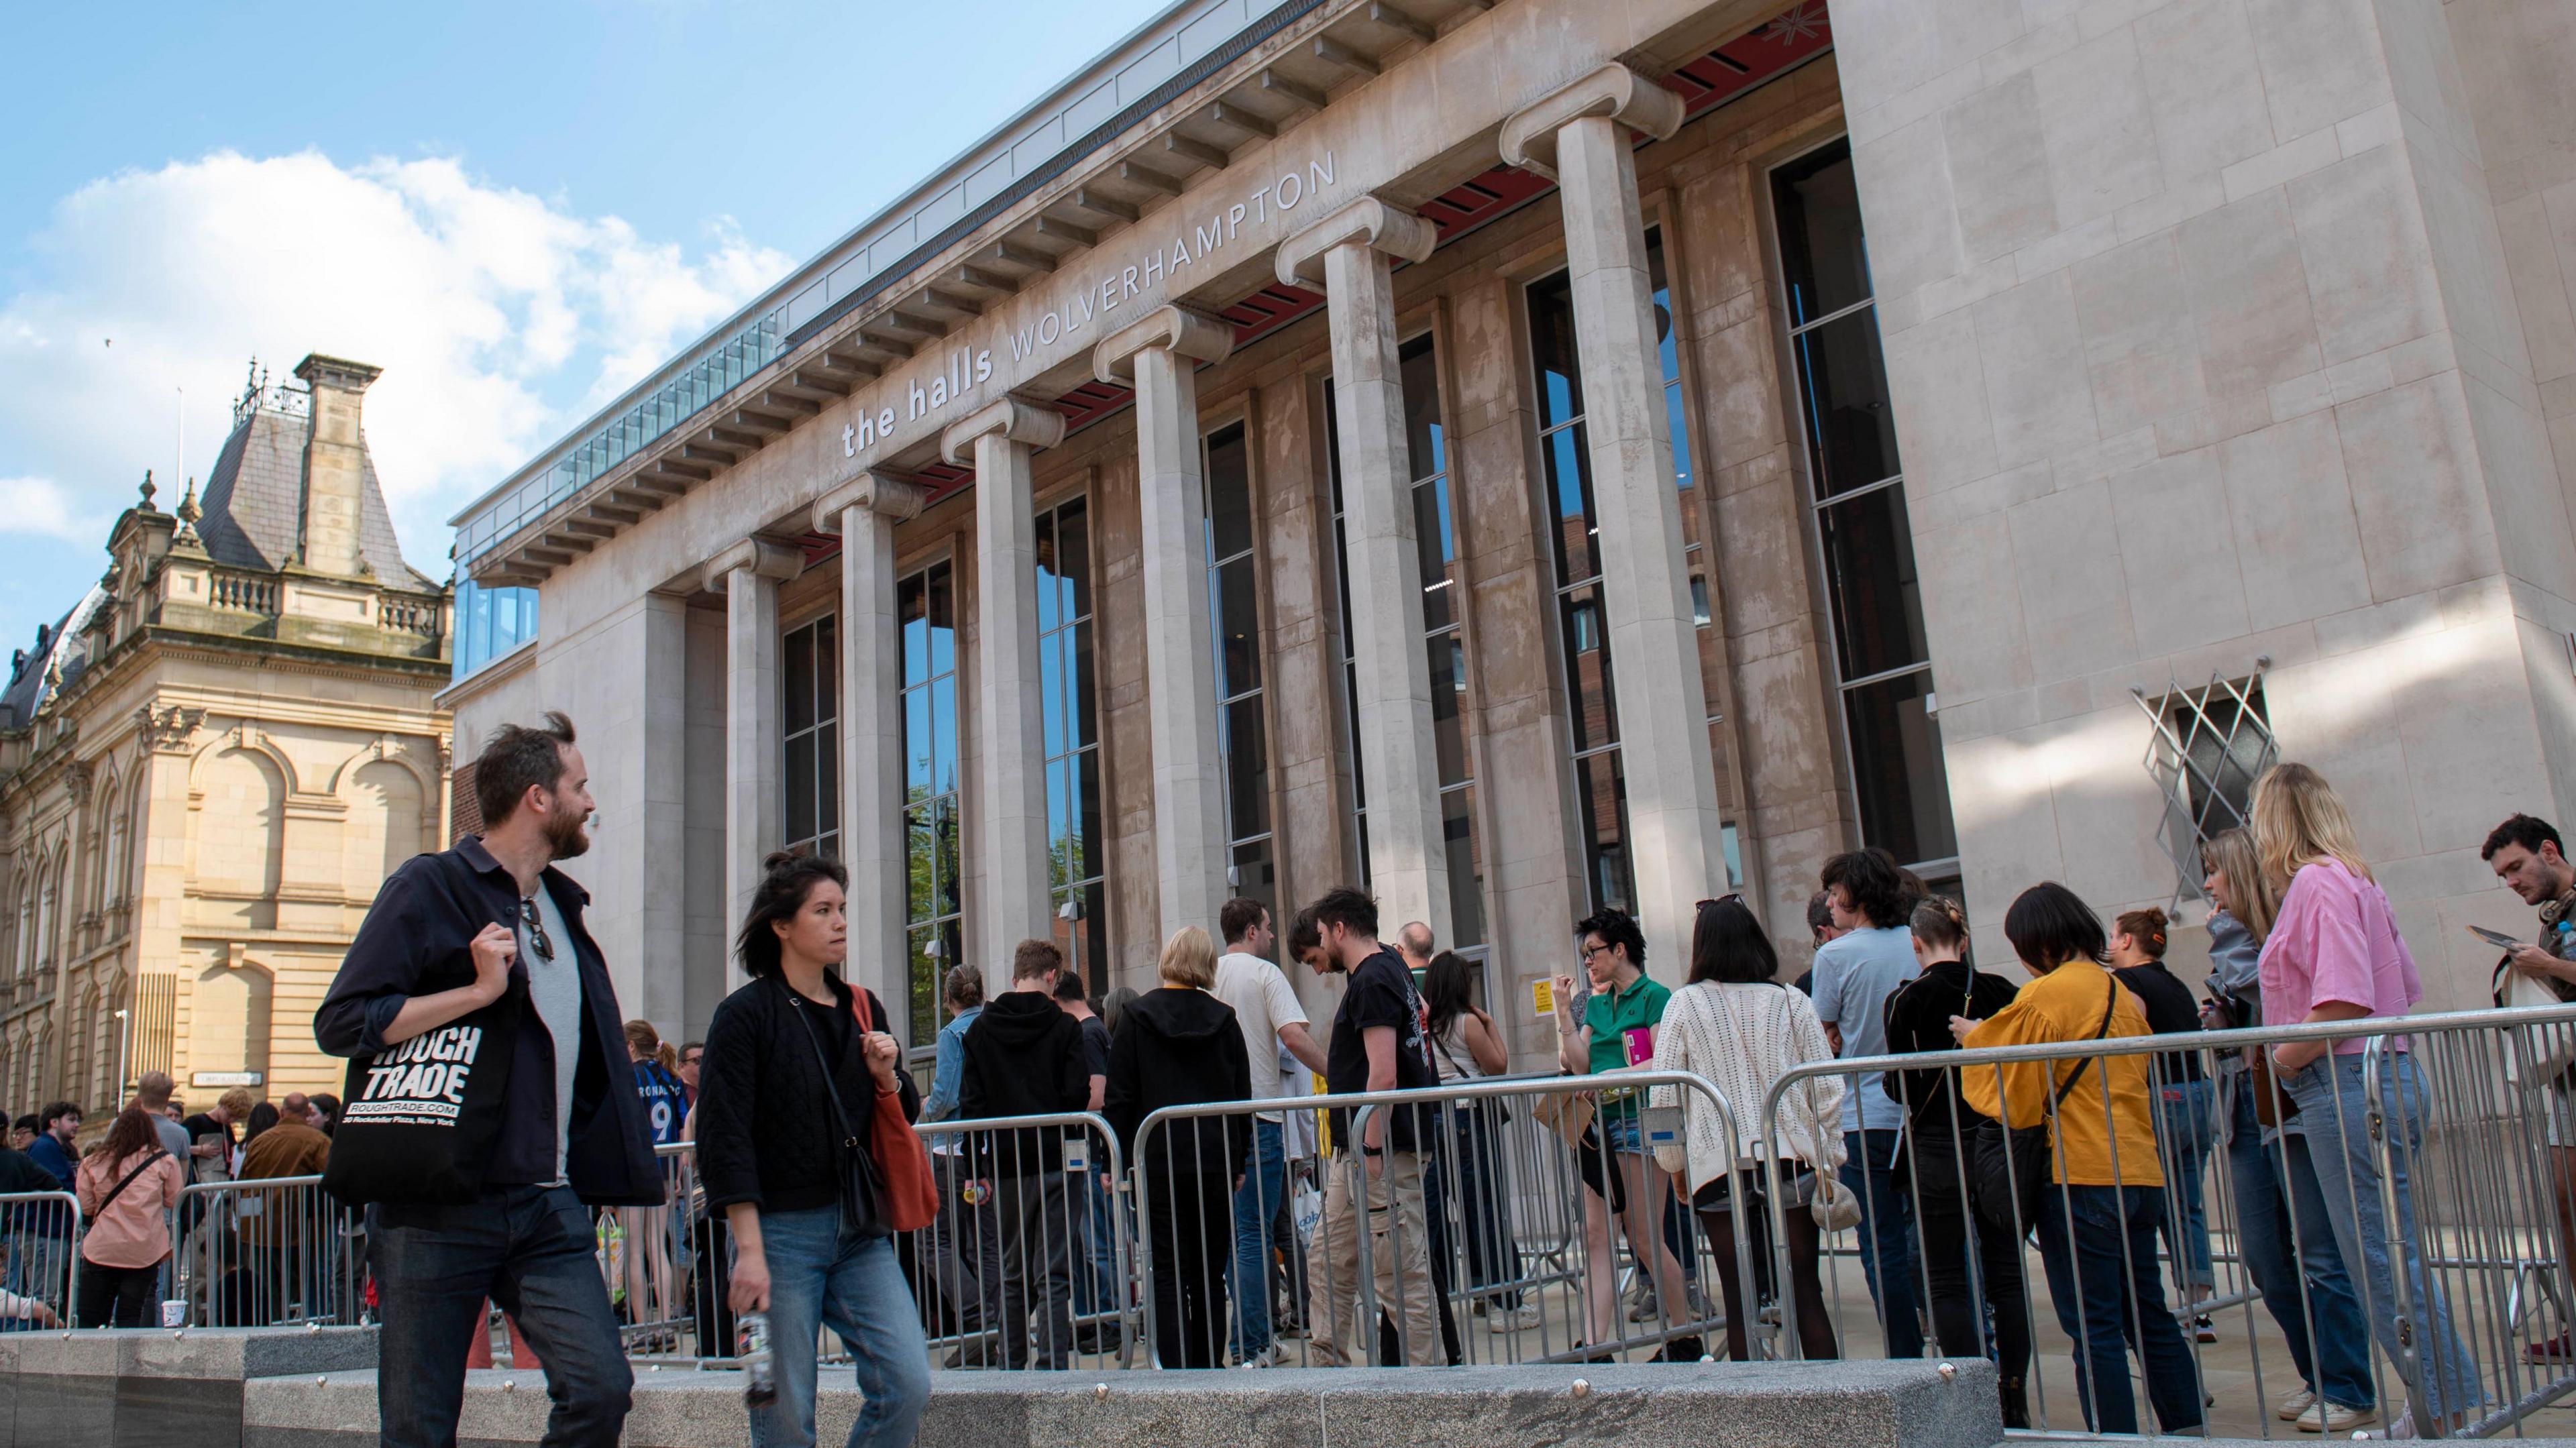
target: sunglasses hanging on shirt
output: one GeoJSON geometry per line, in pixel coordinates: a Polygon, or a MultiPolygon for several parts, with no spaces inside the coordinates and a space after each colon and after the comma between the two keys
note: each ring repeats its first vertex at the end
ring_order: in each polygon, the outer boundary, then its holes
{"type": "Polygon", "coordinates": [[[518,907],[519,921],[529,935],[532,949],[541,961],[551,964],[555,957],[554,947],[541,922],[533,896],[521,900],[518,907]]]}

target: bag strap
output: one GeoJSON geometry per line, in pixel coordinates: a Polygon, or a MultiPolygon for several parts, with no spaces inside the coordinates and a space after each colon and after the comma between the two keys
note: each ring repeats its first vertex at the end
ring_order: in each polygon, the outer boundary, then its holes
{"type": "Polygon", "coordinates": [[[143,1161],[127,1173],[102,1200],[92,1218],[104,1216],[109,1206],[144,1172],[169,1155],[166,1149],[156,1146],[143,1161]]]}
{"type": "MultiPolygon", "coordinates": [[[[2108,981],[2109,988],[2102,1020],[2091,1039],[2097,1041],[2105,1037],[2115,1009],[2120,985],[2115,978],[2108,981]]],[[[2088,1055],[2080,1060],[2076,1071],[2069,1076],[2056,1093],[2055,1105],[2061,1107],[2086,1069],[2095,1058],[2088,1055]]]]}
{"type": "Polygon", "coordinates": [[[790,1008],[807,1035],[826,1088],[825,1094],[834,1118],[844,1135],[846,1145],[854,1150],[862,1149],[840,1096],[836,1078],[831,1064],[822,1051],[819,1036],[812,1023],[792,998],[796,993],[781,980],[778,988],[790,996],[790,1008]]]}

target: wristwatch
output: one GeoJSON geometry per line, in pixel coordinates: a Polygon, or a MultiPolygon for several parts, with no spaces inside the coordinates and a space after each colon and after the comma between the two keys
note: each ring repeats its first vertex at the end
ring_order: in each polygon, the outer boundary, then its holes
{"type": "Polygon", "coordinates": [[[1363,1143],[1361,1147],[1362,1154],[1366,1157],[1378,1157],[1383,1155],[1383,1147],[1363,1143]]]}

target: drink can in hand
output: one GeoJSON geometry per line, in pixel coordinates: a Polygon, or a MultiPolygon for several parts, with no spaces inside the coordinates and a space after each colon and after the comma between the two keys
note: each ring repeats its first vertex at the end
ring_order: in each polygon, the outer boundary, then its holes
{"type": "Polygon", "coordinates": [[[758,1408],[774,1402],[777,1392],[774,1376],[769,1330],[765,1312],[754,1311],[741,1314],[737,1320],[737,1356],[744,1374],[744,1398],[748,1406],[758,1408]]]}

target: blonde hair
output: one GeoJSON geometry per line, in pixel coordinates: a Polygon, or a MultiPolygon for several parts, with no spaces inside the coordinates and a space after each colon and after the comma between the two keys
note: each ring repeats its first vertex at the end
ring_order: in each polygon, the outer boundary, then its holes
{"type": "Polygon", "coordinates": [[[2355,828],[2342,802],[2321,774],[2302,763],[2278,763],[2255,782],[2251,806],[2254,841],[2263,872],[2283,891],[2299,868],[2322,859],[2335,859],[2363,880],[2374,878],[2359,852],[2355,828]]]}
{"type": "Polygon", "coordinates": [[[1163,946],[1158,963],[1159,976],[1163,984],[1205,990],[1214,986],[1217,955],[1213,941],[1205,929],[1194,925],[1184,927],[1172,934],[1163,946]]]}
{"type": "Polygon", "coordinates": [[[2229,913],[2258,943],[2267,938],[2279,908],[2279,889],[2262,868],[2252,833],[2245,827],[2233,827],[2212,836],[2201,845],[2201,857],[2206,871],[2225,878],[2229,913]]]}

